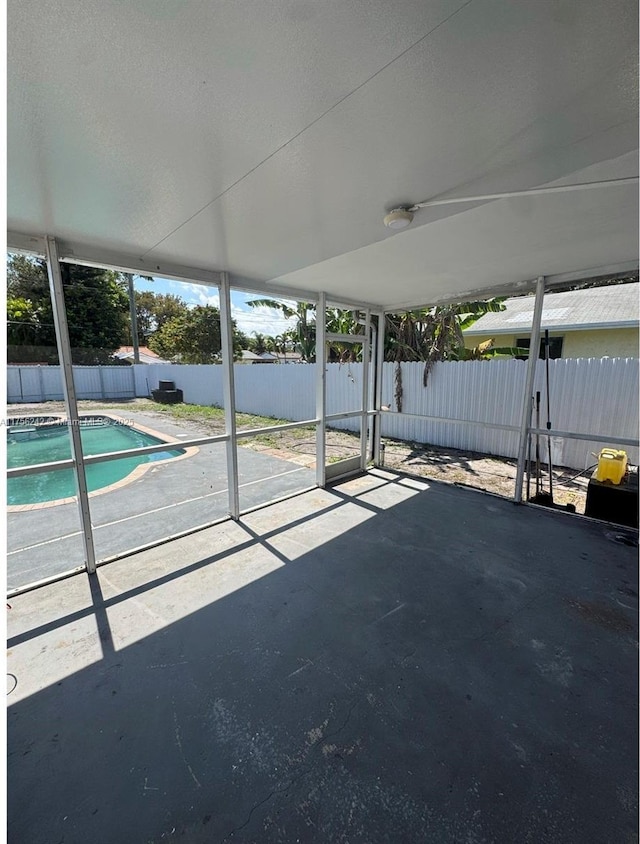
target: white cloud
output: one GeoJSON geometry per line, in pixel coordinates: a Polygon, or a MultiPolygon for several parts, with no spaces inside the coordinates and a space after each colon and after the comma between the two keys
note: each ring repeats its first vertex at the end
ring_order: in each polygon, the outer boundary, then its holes
{"type": "Polygon", "coordinates": [[[169,285],[176,290],[177,295],[181,296],[189,305],[212,305],[219,308],[219,296],[217,288],[204,285],[199,285],[194,283],[169,280],[169,285]]]}
{"type": "Polygon", "coordinates": [[[276,336],[296,326],[296,318],[284,319],[280,312],[263,306],[244,309],[236,305],[231,305],[232,317],[241,331],[251,336],[255,333],[260,333],[271,336],[276,336]]]}
{"type": "MultiPolygon", "coordinates": [[[[285,319],[279,310],[269,308],[265,306],[249,307],[246,302],[267,297],[256,294],[245,293],[231,290],[231,315],[240,330],[251,337],[255,332],[271,336],[276,336],[296,326],[296,318],[285,319]]],[[[217,288],[210,287],[189,282],[181,282],[173,280],[167,280],[169,286],[191,306],[202,305],[212,305],[219,308],[220,300],[217,288]]],[[[292,308],[296,308],[296,302],[292,300],[277,299],[292,308]]]]}

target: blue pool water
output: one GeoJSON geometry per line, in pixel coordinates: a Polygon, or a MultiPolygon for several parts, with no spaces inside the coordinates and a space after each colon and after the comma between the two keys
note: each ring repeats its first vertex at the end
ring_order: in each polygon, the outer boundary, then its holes
{"type": "MultiPolygon", "coordinates": [[[[9,426],[7,430],[7,466],[11,468],[69,459],[71,455],[70,432],[66,423],[28,426],[9,426]]],[[[80,429],[84,455],[90,455],[125,450],[163,442],[163,440],[105,417],[85,419],[80,429]]],[[[76,486],[72,469],[62,469],[9,479],[8,484],[8,505],[19,505],[41,503],[76,496],[76,486]]],[[[148,455],[140,455],[86,466],[87,489],[91,492],[123,480],[141,464],[167,459],[185,453],[180,449],[169,450],[148,455]]]]}

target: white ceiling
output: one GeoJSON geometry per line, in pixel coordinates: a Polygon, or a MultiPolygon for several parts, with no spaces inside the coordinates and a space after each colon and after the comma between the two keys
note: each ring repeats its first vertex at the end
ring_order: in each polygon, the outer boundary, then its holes
{"type": "Polygon", "coordinates": [[[637,17],[635,0],[538,0],[532,3],[502,0],[234,0],[8,0],[8,228],[15,233],[55,235],[78,249],[101,250],[204,269],[227,270],[240,282],[277,280],[280,286],[339,294],[385,306],[418,305],[545,275],[637,260],[638,196],[635,185],[419,210],[410,229],[394,234],[381,225],[386,209],[443,195],[464,196],[637,175],[637,17]]]}

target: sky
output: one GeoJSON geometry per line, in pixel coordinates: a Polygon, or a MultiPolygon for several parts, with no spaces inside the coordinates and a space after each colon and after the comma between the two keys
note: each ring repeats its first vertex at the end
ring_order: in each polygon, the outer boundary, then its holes
{"type": "MultiPolygon", "coordinates": [[[[296,325],[296,319],[284,320],[280,312],[264,307],[249,308],[247,301],[266,297],[258,295],[231,290],[231,304],[232,316],[240,330],[250,336],[257,332],[271,336],[276,336],[296,325]]],[[[219,308],[219,297],[217,289],[193,283],[182,282],[155,277],[151,282],[135,276],[134,284],[136,290],[180,296],[188,305],[213,305],[219,308]]]]}

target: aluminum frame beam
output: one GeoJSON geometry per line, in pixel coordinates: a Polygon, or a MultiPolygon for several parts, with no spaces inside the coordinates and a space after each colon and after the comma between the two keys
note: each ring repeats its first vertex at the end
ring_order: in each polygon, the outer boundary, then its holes
{"type": "Polygon", "coordinates": [[[373,458],[374,466],[380,467],[381,461],[381,435],[382,419],[381,415],[383,383],[385,331],[386,327],[386,318],[384,312],[381,311],[377,313],[378,323],[376,341],[374,352],[374,410],[376,414],[373,420],[373,458]]]}
{"type": "Polygon", "coordinates": [[[133,255],[73,244],[61,240],[59,246],[60,260],[65,263],[94,267],[146,276],[156,276],[201,284],[208,286],[217,287],[221,280],[222,273],[201,268],[190,267],[160,260],[154,260],[133,255]]]}
{"type": "Polygon", "coordinates": [[[535,435],[547,437],[555,437],[582,441],[595,442],[636,447],[640,447],[640,441],[636,438],[629,438],[587,433],[586,434],[574,432],[562,431],[557,431],[549,429],[541,429],[533,427],[528,430],[531,435],[535,435]]]}
{"type": "Polygon", "coordinates": [[[330,333],[326,333],[325,338],[326,342],[330,342],[350,344],[363,344],[367,338],[364,334],[350,334],[330,333]]]}
{"type": "Polygon", "coordinates": [[[229,494],[229,514],[233,520],[238,520],[240,512],[239,500],[236,426],[234,364],[233,353],[233,330],[231,316],[230,287],[227,273],[222,273],[219,288],[221,337],[222,347],[224,412],[225,418],[225,432],[228,438],[226,451],[227,455],[227,479],[229,494]]]}
{"type": "MultiPolygon", "coordinates": [[[[58,240],[59,261],[145,275],[158,276],[215,287],[219,287],[221,274],[217,271],[174,264],[164,261],[153,261],[129,254],[58,240]]],[[[382,308],[384,314],[424,308],[502,295],[523,295],[535,287],[536,279],[525,279],[494,287],[469,290],[452,297],[443,296],[429,301],[395,303],[382,308]]],[[[639,268],[638,259],[592,267],[564,273],[546,275],[547,292],[556,286],[595,278],[627,274],[637,272],[639,268]]],[[[230,289],[280,298],[290,298],[313,303],[318,303],[319,294],[314,292],[267,281],[231,279],[230,289]]],[[[45,236],[9,231],[7,235],[7,250],[45,258],[45,236]]],[[[368,307],[374,312],[381,308],[380,304],[358,301],[327,294],[324,304],[347,309],[362,309],[368,307]]]]}
{"type": "MultiPolygon", "coordinates": [[[[525,279],[511,282],[494,287],[474,289],[458,294],[454,297],[443,296],[427,302],[423,300],[421,304],[405,302],[385,307],[384,314],[390,314],[460,303],[499,296],[522,296],[535,290],[536,279],[525,279]]],[[[559,286],[599,278],[614,278],[618,276],[639,272],[640,262],[634,260],[586,268],[576,271],[545,276],[545,288],[547,292],[559,286]]]]}
{"type": "Polygon", "coordinates": [[[316,414],[318,420],[316,431],[316,483],[319,488],[324,488],[326,484],[326,374],[326,293],[320,292],[318,298],[316,313],[316,414]]]}
{"type": "Polygon", "coordinates": [[[367,461],[367,453],[369,412],[369,374],[370,358],[371,336],[371,313],[369,309],[366,309],[365,318],[365,331],[363,339],[359,342],[362,344],[362,402],[360,444],[361,451],[360,458],[360,467],[362,471],[366,471],[367,461]]]}
{"type": "Polygon", "coordinates": [[[74,471],[78,495],[78,501],[82,538],[86,560],[86,566],[88,574],[96,574],[96,560],[85,467],[81,438],[78,409],[73,373],[73,367],[62,279],[56,241],[52,236],[46,236],[45,241],[46,259],[56,338],[62,373],[64,399],[67,412],[67,423],[70,428],[71,457],[74,462],[74,471]]]}
{"type": "Polygon", "coordinates": [[[474,420],[463,420],[455,418],[451,418],[412,413],[408,412],[401,412],[389,410],[380,411],[380,416],[394,416],[412,419],[424,420],[431,422],[464,425],[475,425],[487,428],[512,432],[518,432],[521,430],[520,426],[510,425],[474,420]]]}

